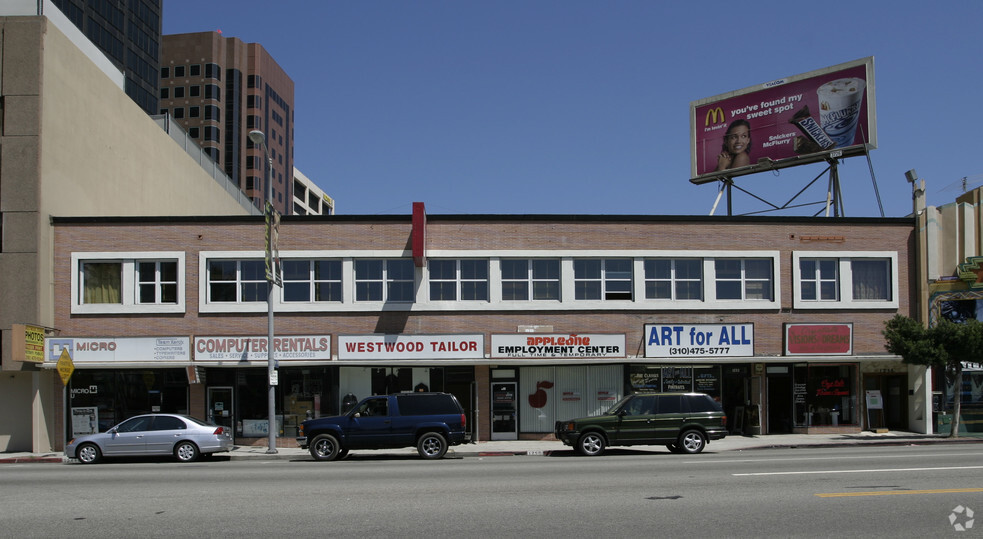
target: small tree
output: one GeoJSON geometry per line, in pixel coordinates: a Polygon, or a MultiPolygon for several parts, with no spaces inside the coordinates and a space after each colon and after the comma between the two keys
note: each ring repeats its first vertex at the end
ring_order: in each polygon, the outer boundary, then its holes
{"type": "Polygon", "coordinates": [[[962,362],[983,362],[983,324],[973,318],[961,323],[955,323],[942,318],[935,326],[926,329],[921,323],[902,315],[897,315],[886,323],[884,333],[887,351],[901,356],[905,363],[944,368],[947,379],[954,381],[954,416],[951,427],[950,437],[958,437],[959,423],[961,408],[962,376],[962,362]]]}

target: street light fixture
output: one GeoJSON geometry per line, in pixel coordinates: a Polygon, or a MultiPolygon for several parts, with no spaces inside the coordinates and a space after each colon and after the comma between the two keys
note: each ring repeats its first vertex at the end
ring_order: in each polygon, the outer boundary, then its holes
{"type": "Polygon", "coordinates": [[[266,186],[266,201],[265,205],[266,225],[266,239],[267,245],[266,254],[268,293],[267,297],[268,311],[267,367],[268,375],[268,454],[277,453],[276,444],[276,438],[277,430],[275,408],[275,390],[277,383],[277,374],[275,369],[274,346],[274,319],[273,292],[275,285],[276,262],[272,259],[273,243],[273,234],[271,230],[274,210],[272,204],[273,195],[272,184],[272,171],[273,163],[266,140],[265,134],[258,130],[251,130],[248,135],[253,144],[262,147],[268,164],[264,169],[264,179],[266,186]]]}

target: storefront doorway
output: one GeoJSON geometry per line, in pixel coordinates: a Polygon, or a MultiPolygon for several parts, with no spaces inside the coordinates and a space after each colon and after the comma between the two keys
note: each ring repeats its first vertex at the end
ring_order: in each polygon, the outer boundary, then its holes
{"type": "Polygon", "coordinates": [[[793,425],[792,417],[793,401],[793,388],[791,367],[787,365],[768,365],[766,369],[767,377],[767,430],[768,434],[774,434],[791,433],[793,425]]]}
{"type": "Polygon", "coordinates": [[[517,440],[517,403],[516,399],[517,387],[517,382],[497,382],[492,385],[492,407],[491,440],[517,440]]]}
{"type": "Polygon", "coordinates": [[[883,401],[883,410],[868,410],[868,428],[887,428],[893,430],[908,430],[907,413],[908,406],[907,397],[907,385],[906,374],[864,374],[864,390],[879,390],[883,401]]]}
{"type": "Polygon", "coordinates": [[[230,386],[214,386],[207,389],[207,420],[217,425],[225,427],[233,432],[235,414],[234,411],[233,388],[230,386]]]}

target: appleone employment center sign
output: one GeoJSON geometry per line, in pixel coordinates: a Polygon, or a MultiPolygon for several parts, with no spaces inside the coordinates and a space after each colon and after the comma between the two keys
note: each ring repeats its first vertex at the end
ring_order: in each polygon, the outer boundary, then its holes
{"type": "Polygon", "coordinates": [[[494,358],[625,358],[625,334],[502,334],[491,336],[492,349],[490,355],[494,358]]]}
{"type": "Polygon", "coordinates": [[[732,177],[773,168],[778,168],[821,161],[831,154],[837,157],[862,154],[866,148],[876,148],[876,132],[873,58],[869,57],[851,62],[696,101],[690,104],[691,124],[691,183],[703,183],[713,181],[721,177],[732,177]]]}

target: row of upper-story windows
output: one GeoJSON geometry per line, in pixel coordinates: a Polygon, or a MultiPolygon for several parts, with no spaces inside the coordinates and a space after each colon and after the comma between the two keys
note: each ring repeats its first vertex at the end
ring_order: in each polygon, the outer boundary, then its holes
{"type": "MultiPolygon", "coordinates": [[[[368,310],[384,303],[411,309],[543,309],[563,303],[564,307],[708,309],[772,309],[780,306],[779,254],[771,251],[734,254],[719,253],[645,256],[430,257],[425,268],[417,268],[411,258],[350,256],[336,257],[291,253],[281,257],[280,273],[284,286],[274,291],[274,300],[282,310],[332,311],[368,310]]],[[[73,312],[172,312],[184,310],[184,253],[152,254],[73,253],[73,312]]],[[[797,252],[793,254],[793,306],[803,309],[897,309],[899,293],[897,252],[832,253],[797,252]]],[[[232,312],[267,302],[266,264],[260,253],[202,252],[199,261],[200,312],[232,312]]]]}
{"type": "Polygon", "coordinates": [[[178,65],[168,66],[162,66],[160,72],[160,79],[166,79],[171,78],[173,73],[173,78],[196,77],[201,77],[204,72],[204,78],[209,78],[217,80],[221,80],[222,69],[218,64],[212,63],[207,63],[203,64],[178,65]]]}

